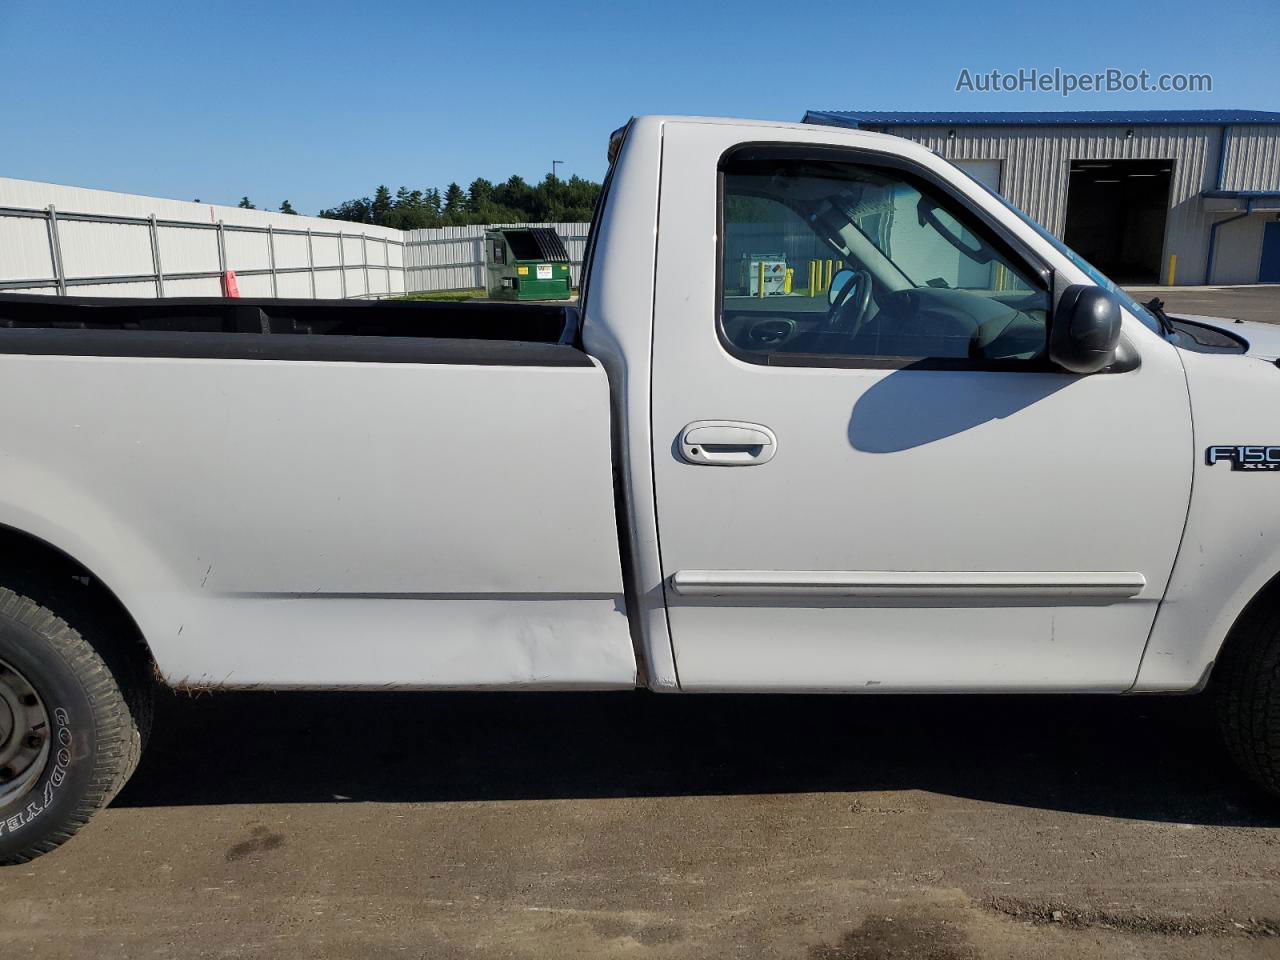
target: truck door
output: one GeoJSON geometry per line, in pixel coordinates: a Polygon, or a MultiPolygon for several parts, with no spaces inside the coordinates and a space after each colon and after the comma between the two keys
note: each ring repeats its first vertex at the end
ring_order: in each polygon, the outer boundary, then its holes
{"type": "Polygon", "coordinates": [[[1131,361],[1090,377],[1062,373],[1045,359],[1052,270],[999,222],[975,189],[924,156],[910,161],[886,149],[814,144],[740,144],[740,128],[683,121],[665,127],[654,319],[652,417],[658,532],[670,629],[680,683],[686,689],[869,690],[1122,690],[1131,685],[1177,550],[1189,496],[1192,439],[1184,375],[1176,350],[1126,315],[1131,361]],[[761,272],[783,264],[783,281],[761,272]]]}

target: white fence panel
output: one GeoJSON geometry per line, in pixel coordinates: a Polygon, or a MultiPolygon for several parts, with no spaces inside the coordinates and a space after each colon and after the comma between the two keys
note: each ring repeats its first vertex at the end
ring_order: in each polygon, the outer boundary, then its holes
{"type": "MultiPolygon", "coordinates": [[[[178,279],[166,278],[164,284],[166,297],[217,297],[222,295],[221,281],[216,277],[206,277],[202,278],[178,279]]],[[[113,297],[119,293],[111,293],[113,297]]]]}
{"type": "MultiPolygon", "coordinates": [[[[0,178],[0,289],[128,296],[220,296],[222,270],[236,270],[241,295],[330,298],[398,295],[403,292],[481,288],[485,284],[483,224],[403,232],[384,227],[185,202],[0,178]]],[[[574,283],[578,284],[588,225],[579,222],[514,225],[551,227],[560,234],[569,253],[574,283]]]]}
{"type": "Polygon", "coordinates": [[[306,272],[278,274],[277,280],[278,296],[284,298],[308,298],[312,297],[310,275],[306,272]]]}
{"type": "Polygon", "coordinates": [[[117,276],[138,276],[154,274],[149,227],[141,225],[106,223],[61,219],[58,226],[62,262],[65,276],[69,278],[95,278],[117,276]]]}
{"type": "Polygon", "coordinates": [[[289,268],[300,268],[308,266],[307,238],[303,236],[277,233],[274,238],[276,255],[276,269],[289,268]]]}
{"type": "MultiPolygon", "coordinates": [[[[159,245],[161,252],[162,269],[166,275],[203,272],[217,272],[221,269],[218,248],[218,238],[215,230],[186,227],[159,226],[157,230],[159,245]]],[[[166,294],[170,294],[170,281],[166,280],[166,294]]]]}
{"type": "Polygon", "coordinates": [[[316,267],[337,267],[340,263],[338,238],[328,236],[315,236],[312,241],[314,262],[316,267]]]}
{"type": "Polygon", "coordinates": [[[152,298],[156,297],[156,287],[152,280],[137,282],[120,282],[101,284],[91,284],[79,285],[73,288],[74,294],[78,296],[152,298]]]}
{"type": "Polygon", "coordinates": [[[343,297],[340,272],[335,270],[316,272],[316,297],[323,299],[337,299],[343,297]]]}
{"type": "MultiPolygon", "coordinates": [[[[224,237],[227,270],[248,270],[257,269],[269,262],[268,235],[264,233],[240,231],[226,231],[224,237]]],[[[240,283],[241,294],[245,295],[244,284],[240,283]]],[[[171,269],[166,262],[165,269],[171,269]]]]}
{"type": "Polygon", "coordinates": [[[0,217],[0,250],[3,254],[0,258],[0,281],[51,279],[55,277],[47,223],[42,219],[18,217],[0,217]]]}
{"type": "MultiPolygon", "coordinates": [[[[237,277],[237,287],[241,297],[257,297],[268,298],[274,295],[272,288],[272,280],[270,274],[254,274],[252,275],[241,275],[237,277]]],[[[166,293],[168,293],[168,284],[166,284],[166,293]]]]}
{"type": "Polygon", "coordinates": [[[346,280],[347,297],[359,297],[363,296],[368,292],[365,283],[365,275],[363,269],[349,269],[343,270],[346,280]]]}

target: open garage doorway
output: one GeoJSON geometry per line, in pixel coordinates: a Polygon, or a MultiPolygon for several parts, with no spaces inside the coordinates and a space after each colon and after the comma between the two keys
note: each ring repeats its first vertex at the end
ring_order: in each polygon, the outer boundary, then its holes
{"type": "Polygon", "coordinates": [[[1173,160],[1072,160],[1071,164],[1064,241],[1118,283],[1161,283],[1163,246],[1173,164],[1173,160]]]}

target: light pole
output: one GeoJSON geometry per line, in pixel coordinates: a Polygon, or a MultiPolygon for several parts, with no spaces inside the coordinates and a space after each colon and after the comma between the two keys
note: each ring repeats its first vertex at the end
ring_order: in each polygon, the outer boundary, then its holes
{"type": "Polygon", "coordinates": [[[551,170],[551,176],[553,180],[558,179],[556,172],[557,165],[565,164],[565,161],[557,160],[553,160],[551,170]]]}

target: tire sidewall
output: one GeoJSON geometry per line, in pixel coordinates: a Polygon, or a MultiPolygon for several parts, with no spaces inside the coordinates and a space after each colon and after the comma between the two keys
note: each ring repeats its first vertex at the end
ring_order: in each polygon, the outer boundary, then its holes
{"type": "Polygon", "coordinates": [[[40,697],[47,712],[50,726],[50,748],[45,768],[26,793],[0,807],[0,863],[22,856],[76,820],[77,810],[91,786],[96,756],[96,720],[94,707],[71,666],[65,662],[48,638],[28,625],[0,613],[0,658],[22,674],[40,697]]]}

